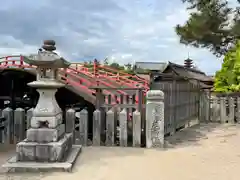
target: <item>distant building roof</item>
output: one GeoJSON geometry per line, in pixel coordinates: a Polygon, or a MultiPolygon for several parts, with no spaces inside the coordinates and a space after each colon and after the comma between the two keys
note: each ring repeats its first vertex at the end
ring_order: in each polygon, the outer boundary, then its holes
{"type": "Polygon", "coordinates": [[[208,76],[203,72],[197,69],[193,68],[187,68],[182,65],[174,64],[176,63],[169,62],[169,67],[171,67],[174,72],[180,76],[190,79],[193,79],[205,82],[209,81],[213,81],[213,78],[209,76],[208,76]]]}
{"type": "Polygon", "coordinates": [[[154,71],[160,71],[160,72],[164,70],[168,64],[169,63],[163,62],[136,62],[135,64],[137,70],[137,68],[146,69],[154,71]]]}
{"type": "Polygon", "coordinates": [[[200,85],[201,88],[206,89],[211,89],[213,86],[213,78],[209,76],[208,76],[203,72],[197,69],[193,68],[189,68],[182,66],[184,65],[180,65],[173,63],[169,62],[169,64],[168,68],[171,68],[178,76],[183,77],[187,79],[192,83],[198,85],[196,84],[200,85]]]}
{"type": "MultiPolygon", "coordinates": [[[[173,73],[177,75],[178,77],[182,78],[187,79],[192,83],[198,85],[200,85],[201,88],[206,89],[211,89],[213,86],[214,79],[210,76],[208,76],[203,72],[194,67],[190,68],[186,67],[183,65],[181,65],[170,62],[167,63],[163,62],[157,63],[159,62],[136,62],[136,68],[145,69],[151,70],[153,74],[155,72],[161,76],[163,75],[166,76],[167,74],[170,75],[173,73]]],[[[142,75],[139,74],[137,75],[147,80],[151,77],[147,75],[142,75]]]]}
{"type": "MultiPolygon", "coordinates": [[[[156,71],[159,73],[165,74],[169,68],[176,74],[181,77],[187,79],[193,83],[197,83],[193,80],[197,80],[197,82],[202,88],[211,88],[213,83],[213,77],[209,76],[208,77],[205,73],[194,67],[190,68],[186,67],[183,65],[176,64],[171,62],[136,62],[135,64],[136,68],[136,72],[138,72],[137,68],[143,69],[147,69],[152,71],[156,71]]],[[[147,79],[147,76],[145,76],[145,79],[147,79]]]]}

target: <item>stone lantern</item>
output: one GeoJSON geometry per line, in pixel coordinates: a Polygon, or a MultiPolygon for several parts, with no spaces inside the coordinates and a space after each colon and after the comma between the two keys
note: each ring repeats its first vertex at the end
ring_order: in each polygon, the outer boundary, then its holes
{"type": "Polygon", "coordinates": [[[58,72],[60,68],[66,68],[71,64],[54,52],[56,49],[54,40],[45,40],[44,44],[37,54],[22,57],[25,62],[36,67],[36,81],[28,83],[28,85],[37,89],[40,96],[37,105],[33,111],[33,115],[31,119],[31,127],[27,131],[26,139],[18,143],[16,149],[16,163],[18,163],[19,167],[24,167],[30,162],[35,164],[36,168],[40,168],[44,165],[42,164],[47,162],[49,167],[55,166],[66,169],[71,168],[71,162],[65,163],[70,155],[72,160],[77,157],[80,151],[81,147],[72,145],[73,139],[73,133],[65,133],[65,124],[63,124],[63,118],[62,111],[55,98],[55,94],[58,88],[65,86],[58,81],[58,72]],[[74,152],[76,154],[70,154],[74,152]]]}
{"type": "MultiPolygon", "coordinates": [[[[30,55],[29,57],[24,57],[25,62],[31,65],[37,66],[37,77],[36,81],[27,84],[32,87],[36,88],[39,93],[39,99],[36,107],[33,112],[33,116],[31,120],[31,127],[34,128],[44,128],[42,127],[61,129],[60,125],[62,124],[62,111],[58,105],[55,96],[57,89],[62,87],[65,85],[57,81],[58,71],[59,68],[66,68],[71,64],[54,52],[55,49],[56,51],[55,42],[51,40],[46,40],[42,47],[45,51],[39,50],[38,54],[34,55],[30,55]]],[[[27,138],[31,138],[27,136],[27,138]]],[[[29,135],[29,133],[26,134],[29,135]]]]}
{"type": "MultiPolygon", "coordinates": [[[[33,116],[31,120],[31,128],[54,128],[58,129],[62,122],[62,111],[59,106],[55,98],[55,94],[58,88],[64,87],[64,84],[60,83],[57,78],[58,78],[58,72],[59,68],[66,68],[71,64],[54,52],[55,49],[56,51],[55,42],[51,40],[46,40],[42,47],[45,51],[39,50],[38,54],[27,56],[29,57],[24,56],[24,62],[37,67],[36,69],[37,75],[36,81],[27,84],[32,87],[36,88],[39,93],[39,99],[37,104],[33,112],[33,116]]],[[[27,135],[31,135],[28,132],[27,135]]],[[[27,138],[31,138],[27,136],[27,138]]]]}

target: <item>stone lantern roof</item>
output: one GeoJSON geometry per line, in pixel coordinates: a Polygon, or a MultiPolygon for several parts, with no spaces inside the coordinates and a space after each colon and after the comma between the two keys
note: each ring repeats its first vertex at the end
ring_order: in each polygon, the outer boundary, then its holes
{"type": "Polygon", "coordinates": [[[70,62],[69,62],[62,57],[61,57],[56,53],[53,51],[56,50],[55,43],[55,41],[51,40],[45,40],[43,46],[42,44],[42,49],[39,49],[38,53],[27,56],[23,56],[23,61],[31,65],[39,66],[47,68],[52,68],[56,69],[61,68],[66,68],[70,66],[70,62]]]}

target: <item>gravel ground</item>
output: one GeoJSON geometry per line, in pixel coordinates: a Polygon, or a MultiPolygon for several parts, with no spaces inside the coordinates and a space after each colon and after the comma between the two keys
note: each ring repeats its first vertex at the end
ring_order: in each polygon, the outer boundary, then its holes
{"type": "MultiPolygon", "coordinates": [[[[47,173],[35,173],[7,174],[0,168],[0,180],[22,180],[40,180],[65,180],[70,177],[73,180],[129,180],[131,179],[144,180],[211,180],[215,179],[222,180],[239,180],[238,170],[240,169],[240,125],[235,125],[203,124],[197,125],[177,133],[175,136],[167,138],[167,146],[166,150],[143,149],[139,148],[97,147],[90,147],[84,148],[76,163],[72,173],[61,172],[47,173]]],[[[5,162],[14,152],[14,147],[0,147],[0,163],[5,162]]]]}

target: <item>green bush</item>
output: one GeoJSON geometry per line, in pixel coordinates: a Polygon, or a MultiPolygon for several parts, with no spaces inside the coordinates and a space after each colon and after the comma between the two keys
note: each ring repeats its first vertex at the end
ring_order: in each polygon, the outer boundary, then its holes
{"type": "Polygon", "coordinates": [[[240,91],[240,42],[239,40],[235,47],[230,50],[229,51],[225,56],[223,61],[221,70],[217,71],[216,73],[214,86],[214,90],[217,92],[236,92],[240,91]]]}

